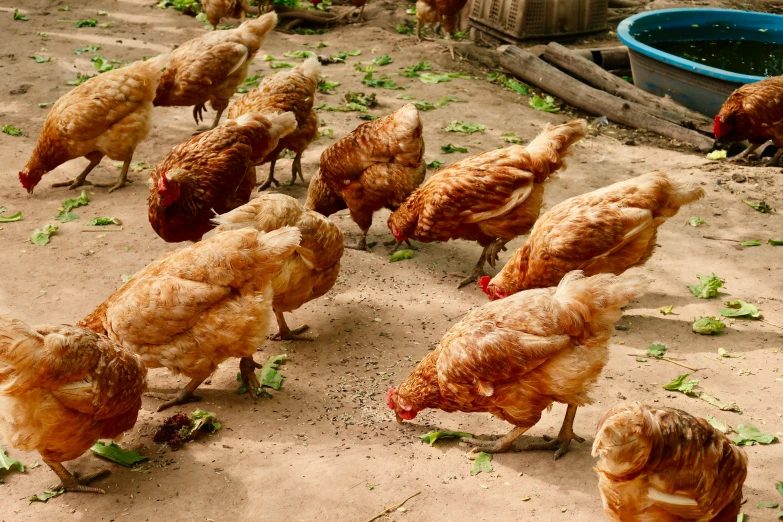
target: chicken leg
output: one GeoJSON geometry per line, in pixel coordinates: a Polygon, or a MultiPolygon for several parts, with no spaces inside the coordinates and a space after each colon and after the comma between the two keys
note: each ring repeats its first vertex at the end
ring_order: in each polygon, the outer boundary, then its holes
{"type": "MultiPolygon", "coordinates": [[[[382,244],[385,246],[395,246],[388,254],[392,254],[397,251],[402,243],[401,241],[391,240],[382,244]]],[[[410,250],[419,250],[411,244],[409,239],[405,239],[404,241],[407,245],[410,250]]]]}
{"type": "Polygon", "coordinates": [[[766,166],[770,167],[775,166],[779,166],[780,159],[783,154],[783,147],[780,147],[772,157],[765,165],[766,166]]]}
{"type": "Polygon", "coordinates": [[[274,310],[275,315],[277,320],[279,329],[278,332],[270,337],[271,340],[291,340],[312,341],[312,339],[298,335],[309,329],[309,326],[305,324],[298,327],[293,330],[289,329],[282,311],[274,310]]]}
{"type": "Polygon", "coordinates": [[[43,459],[46,464],[57,474],[61,481],[59,484],[50,488],[53,492],[60,489],[70,492],[80,492],[106,494],[102,488],[86,486],[91,482],[110,473],[109,470],[103,469],[79,478],[70,472],[60,463],[56,463],[43,459]]]}
{"type": "Polygon", "coordinates": [[[461,281],[457,288],[461,288],[477,280],[486,274],[484,270],[484,264],[488,262],[493,269],[498,259],[499,252],[507,250],[505,246],[507,241],[501,238],[497,238],[496,240],[484,247],[481,255],[476,265],[470,275],[461,281]]]}
{"type": "Polygon", "coordinates": [[[292,185],[296,182],[297,174],[303,183],[305,181],[303,176],[301,164],[301,160],[302,152],[298,152],[295,157],[292,164],[292,179],[290,185],[292,185]]]}
{"type": "Polygon", "coordinates": [[[277,157],[274,157],[270,163],[270,169],[267,178],[263,183],[259,184],[258,193],[268,189],[273,182],[277,186],[279,186],[279,182],[275,179],[274,175],[274,171],[277,157]]]}
{"type": "Polygon", "coordinates": [[[546,442],[540,443],[532,443],[523,448],[524,451],[535,450],[549,450],[556,449],[554,456],[555,461],[567,453],[571,440],[575,440],[580,443],[583,443],[585,439],[573,433],[573,424],[578,406],[569,404],[566,413],[564,420],[557,438],[553,438],[545,436],[544,438],[546,442]]]}
{"type": "Polygon", "coordinates": [[[123,187],[128,183],[132,183],[132,181],[127,179],[127,177],[131,161],[131,159],[127,159],[123,164],[120,175],[115,183],[94,183],[93,185],[97,187],[110,187],[108,193],[111,193],[116,190],[123,187]]]}
{"type": "Polygon", "coordinates": [[[104,156],[103,153],[95,151],[96,152],[91,152],[85,156],[90,162],[88,166],[83,170],[81,174],[74,179],[69,181],[56,183],[51,186],[53,187],[64,187],[66,186],[70,189],[74,189],[83,185],[92,185],[92,183],[86,180],[87,175],[99,164],[104,156]]]}
{"type": "Polygon", "coordinates": [[[190,382],[181,390],[174,394],[170,394],[158,392],[151,392],[144,394],[150,397],[165,400],[165,402],[158,407],[157,411],[159,412],[173,406],[190,402],[200,401],[201,397],[193,395],[193,393],[198,387],[209,375],[206,375],[202,377],[192,378],[190,382]]]}
{"type": "Polygon", "coordinates": [[[474,446],[470,453],[475,454],[479,452],[492,453],[500,453],[508,450],[516,439],[527,431],[529,427],[516,427],[507,434],[495,440],[488,441],[467,437],[461,437],[461,442],[474,446]]]}
{"type": "Polygon", "coordinates": [[[345,244],[345,248],[357,250],[361,250],[371,252],[371,247],[367,244],[366,237],[369,229],[363,229],[361,237],[356,244],[345,244]]]}

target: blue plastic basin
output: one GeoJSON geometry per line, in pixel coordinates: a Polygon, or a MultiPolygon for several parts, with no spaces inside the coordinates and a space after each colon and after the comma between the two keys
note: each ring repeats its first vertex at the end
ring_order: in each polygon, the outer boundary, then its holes
{"type": "Polygon", "coordinates": [[[742,85],[758,81],[764,77],[736,73],[707,66],[658,50],[643,42],[694,40],[715,40],[729,37],[733,40],[745,39],[755,41],[783,43],[783,16],[734,10],[689,8],[685,9],[668,9],[638,14],[623,21],[618,28],[618,36],[623,43],[629,47],[634,84],[646,91],[661,96],[668,95],[680,104],[711,117],[719,113],[721,106],[731,92],[742,85]]]}

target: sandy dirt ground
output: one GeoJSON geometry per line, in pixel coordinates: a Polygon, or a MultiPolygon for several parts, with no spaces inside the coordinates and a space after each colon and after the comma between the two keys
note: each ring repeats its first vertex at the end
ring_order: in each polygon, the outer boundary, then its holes
{"type": "MultiPolygon", "coordinates": [[[[421,493],[388,518],[397,521],[604,520],[590,448],[600,414],[624,399],[682,408],[698,416],[714,415],[732,426],[747,422],[783,437],[783,331],[760,321],[730,321],[722,336],[700,336],[690,330],[695,318],[716,314],[721,301],[696,299],[686,288],[700,274],[716,273],[726,281],[721,299],[743,299],[758,304],[768,322],[783,324],[781,254],[766,239],[783,239],[783,219],[777,211],[762,215],[740,201],[751,197],[783,210],[781,169],[715,164],[689,150],[646,135],[611,126],[594,129],[576,148],[567,171],[547,184],[544,210],[566,198],[650,171],[662,170],[704,185],[707,196],[661,227],[658,249],[647,265],[632,272],[653,279],[651,292],[629,306],[610,344],[611,358],[594,390],[595,404],[578,410],[575,429],[588,440],[556,462],[550,452],[512,452],[494,457],[493,472],[471,476],[465,448],[455,441],[424,445],[417,437],[435,427],[485,434],[505,433],[510,427],[489,415],[424,412],[413,422],[400,427],[385,404],[384,391],[400,382],[465,312],[487,301],[474,285],[457,291],[457,275],[471,271],[481,248],[468,242],[420,245],[413,259],[391,264],[385,247],[377,246],[372,254],[347,250],[338,282],[331,292],[289,316],[289,325],[309,323],[315,342],[265,343],[256,358],[287,352],[284,387],[258,403],[237,394],[237,361],[227,360],[201,390],[201,408],[217,413],[224,429],[173,452],[152,442],[154,431],[172,411],[153,413],[159,402],[147,397],[136,428],[127,433],[122,446],[140,451],[151,459],[133,470],[101,461],[89,452],[67,465],[79,473],[107,465],[112,475],[98,482],[107,495],[67,494],[40,504],[27,500],[56,481],[46,465],[2,476],[0,520],[362,521],[415,493],[421,493]],[[655,342],[666,343],[671,356],[693,368],[703,391],[740,406],[742,414],[720,411],[704,402],[660,387],[687,370],[664,361],[639,362],[631,356],[655,342]],[[741,359],[720,359],[719,348],[746,355],[741,359]],[[762,239],[761,247],[741,247],[737,241],[762,239]],[[685,225],[691,215],[707,222],[698,228],[685,225]],[[662,315],[658,309],[672,305],[674,314],[662,315]]],[[[71,2],[70,12],[57,12],[67,1],[20,1],[0,7],[0,125],[14,125],[29,134],[28,138],[0,134],[0,205],[23,213],[23,221],[0,225],[0,311],[34,323],[76,323],[122,284],[121,278],[176,247],[158,238],[147,223],[145,172],[131,172],[132,185],[114,193],[88,187],[90,205],[75,210],[81,219],[63,225],[45,248],[28,242],[32,230],[53,222],[61,201],[76,194],[49,185],[78,175],[87,160],[74,160],[48,174],[30,198],[16,179],[31,152],[48,110],[37,106],[65,95],[77,73],[94,73],[88,52],[77,57],[75,48],[100,44],[102,57],[129,61],[155,55],[202,33],[204,23],[144,0],[71,2]],[[84,223],[95,216],[120,217],[123,231],[87,232],[84,223]],[[111,28],[79,28],[57,21],[94,18],[98,10],[108,11],[111,28]],[[29,22],[12,21],[14,7],[29,16],[29,22]],[[50,62],[37,64],[30,55],[53,57],[50,62]]],[[[470,155],[505,145],[499,135],[513,131],[527,143],[546,122],[561,123],[574,117],[566,112],[548,114],[530,109],[527,98],[483,80],[488,71],[450,61],[440,45],[397,34],[393,28],[405,18],[403,7],[375,2],[364,11],[370,20],[319,36],[272,33],[251,68],[251,74],[273,74],[263,57],[326,43],[323,53],[361,49],[362,55],[323,69],[329,80],[342,82],[335,95],[317,95],[316,104],[339,105],[348,90],[376,93],[381,105],[370,112],[381,116],[402,106],[401,92],[432,103],[447,95],[469,101],[422,113],[428,159],[452,162],[466,155],[440,153],[447,143],[468,147],[470,155]],[[395,60],[381,72],[393,73],[426,59],[438,70],[468,71],[478,77],[433,85],[395,75],[404,92],[363,87],[353,65],[387,53],[395,60]],[[442,130],[454,118],[486,125],[486,131],[468,136],[442,130]]],[[[774,482],[782,479],[783,444],[747,447],[750,462],[744,511],[753,520],[773,520],[776,510],[757,510],[759,501],[781,501],[774,482]]],[[[195,129],[190,108],[156,108],[154,129],[133,158],[153,165],[195,129]]],[[[360,123],[356,113],[321,112],[322,130],[332,129],[334,138],[321,137],[303,156],[306,181],[316,172],[321,151],[360,123]]],[[[556,405],[516,446],[559,429],[566,406],[556,405]]],[[[162,370],[150,371],[151,389],[173,390],[186,382],[162,370]]],[[[374,242],[388,240],[387,212],[379,212],[369,235],[374,242]]],[[[91,174],[92,180],[111,181],[120,171],[107,159],[91,174]]],[[[331,217],[353,241],[359,230],[345,212],[331,217]]],[[[303,201],[307,188],[301,184],[278,189],[303,201]]],[[[30,465],[41,459],[6,446],[10,455],[30,465]]],[[[278,179],[289,180],[290,159],[278,162],[278,179]]],[[[523,242],[516,239],[503,261],[523,242]]]]}

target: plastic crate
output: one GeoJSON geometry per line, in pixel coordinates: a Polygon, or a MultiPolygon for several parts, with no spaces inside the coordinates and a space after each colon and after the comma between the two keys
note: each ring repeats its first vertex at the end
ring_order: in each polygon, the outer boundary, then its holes
{"type": "Polygon", "coordinates": [[[473,0],[469,18],[472,26],[483,32],[510,43],[515,43],[523,40],[584,34],[606,30],[608,26],[608,0],[473,0]]]}

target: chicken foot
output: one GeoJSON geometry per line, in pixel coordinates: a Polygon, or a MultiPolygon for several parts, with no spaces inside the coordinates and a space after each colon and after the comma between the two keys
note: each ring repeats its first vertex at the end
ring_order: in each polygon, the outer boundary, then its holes
{"type": "Polygon", "coordinates": [[[75,178],[69,181],[51,184],[53,188],[62,187],[68,187],[70,190],[85,185],[92,185],[92,182],[86,181],[86,178],[91,171],[99,164],[104,156],[104,154],[97,152],[92,152],[84,156],[91,161],[88,166],[75,178]]]}
{"type": "Polygon", "coordinates": [[[464,279],[459,283],[458,288],[461,288],[477,280],[486,274],[484,270],[484,264],[489,263],[492,268],[494,268],[499,256],[499,252],[507,250],[505,246],[507,241],[501,238],[497,238],[495,241],[484,247],[481,255],[476,265],[470,275],[464,279]]]}
{"type": "MultiPolygon", "coordinates": [[[[389,253],[391,254],[397,251],[400,246],[402,242],[394,240],[390,240],[392,241],[384,242],[383,245],[386,246],[394,246],[394,247],[389,253]]],[[[409,240],[410,239],[405,239],[404,241],[411,250],[417,250],[417,248],[412,245],[409,240]]]]}
{"type": "Polygon", "coordinates": [[[781,156],[783,156],[783,147],[779,148],[769,161],[764,165],[770,167],[776,166],[779,166],[781,156]]]}
{"type": "Polygon", "coordinates": [[[362,230],[362,235],[356,244],[345,244],[345,248],[357,250],[361,250],[371,252],[370,245],[367,244],[366,237],[369,230],[362,230]]]}
{"type": "Polygon", "coordinates": [[[262,387],[255,373],[255,369],[260,369],[263,365],[256,362],[252,357],[244,357],[240,359],[240,374],[243,385],[255,400],[260,395],[259,391],[262,387]]]}
{"type": "Polygon", "coordinates": [[[132,160],[128,159],[123,164],[120,175],[115,183],[92,183],[96,187],[109,187],[108,193],[111,193],[116,190],[123,187],[128,183],[132,183],[132,181],[127,179],[127,177],[131,161],[132,160]]]}
{"type": "Polygon", "coordinates": [[[571,440],[575,440],[580,443],[584,443],[585,439],[573,433],[573,424],[578,406],[572,405],[568,405],[566,414],[558,436],[555,438],[544,436],[545,443],[532,443],[523,448],[523,451],[538,450],[549,450],[556,449],[554,459],[556,460],[563,456],[568,450],[571,440]]]}
{"type": "Polygon", "coordinates": [[[312,341],[312,339],[299,335],[310,328],[308,325],[302,325],[292,330],[288,326],[285,319],[284,314],[282,311],[275,310],[274,312],[277,320],[279,329],[278,332],[270,337],[271,340],[291,340],[312,341]]]}
{"type": "Polygon", "coordinates": [[[491,453],[500,453],[508,450],[516,439],[527,431],[529,427],[516,427],[507,434],[495,440],[483,440],[467,437],[461,437],[461,442],[474,446],[469,455],[473,455],[480,452],[491,453]]]}
{"type": "Polygon", "coordinates": [[[102,488],[88,486],[89,483],[110,473],[108,469],[102,469],[93,473],[86,475],[82,477],[78,477],[70,472],[60,463],[56,463],[43,459],[46,464],[57,474],[61,481],[59,484],[50,488],[53,492],[60,489],[70,492],[79,492],[105,494],[105,492],[102,488]]]}
{"type": "Polygon", "coordinates": [[[293,185],[296,182],[297,174],[304,184],[304,180],[301,164],[301,160],[302,152],[298,152],[295,157],[292,164],[292,179],[289,185],[293,185]]]}
{"type": "Polygon", "coordinates": [[[150,397],[164,400],[165,402],[158,407],[157,411],[159,412],[176,405],[200,401],[201,397],[193,395],[193,393],[198,387],[208,376],[198,378],[192,378],[190,382],[181,390],[174,394],[170,394],[159,392],[149,392],[145,394],[150,397]]]}
{"type": "Polygon", "coordinates": [[[270,163],[270,169],[267,178],[264,182],[259,184],[258,193],[268,189],[273,182],[277,187],[281,184],[274,178],[274,171],[277,158],[273,158],[270,163]]]}
{"type": "MultiPolygon", "coordinates": [[[[202,103],[194,106],[193,113],[194,119],[197,125],[204,121],[203,114],[206,110],[205,103],[202,103]]],[[[216,128],[223,113],[225,109],[220,109],[216,111],[216,115],[211,126],[206,129],[199,129],[193,133],[194,136],[209,130],[216,128]]]]}

